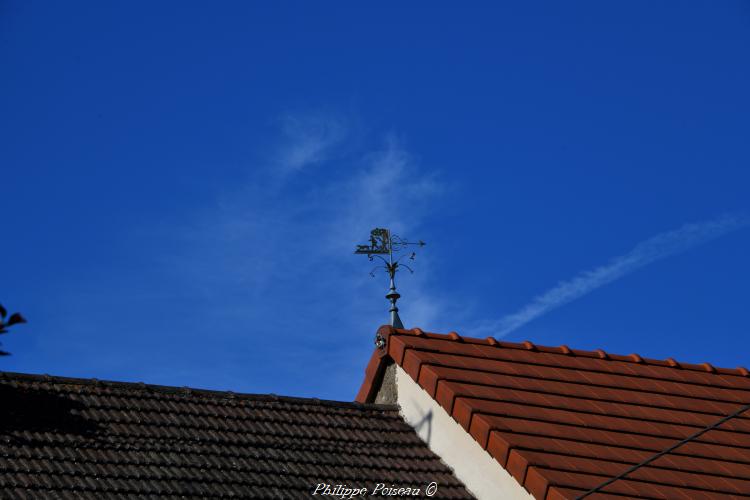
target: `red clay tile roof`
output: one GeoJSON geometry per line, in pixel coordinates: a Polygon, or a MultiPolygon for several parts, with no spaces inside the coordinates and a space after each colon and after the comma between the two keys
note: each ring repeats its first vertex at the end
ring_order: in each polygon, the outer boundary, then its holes
{"type": "MultiPolygon", "coordinates": [[[[368,401],[376,387],[377,376],[387,358],[393,359],[537,499],[572,499],[750,403],[750,380],[747,369],[719,369],[707,363],[699,365],[649,359],[633,354],[625,356],[559,347],[537,346],[530,342],[513,343],[487,339],[462,338],[455,333],[444,335],[382,327],[378,332],[386,338],[386,349],[374,353],[357,401],[368,401]]],[[[656,498],[660,499],[741,498],[750,496],[750,411],[727,422],[619,480],[587,498],[656,498]]]]}
{"type": "Polygon", "coordinates": [[[7,373],[0,373],[0,498],[108,499],[127,498],[308,498],[313,487],[320,482],[372,488],[376,482],[422,488],[433,480],[439,483],[438,495],[447,498],[472,498],[444,464],[421,441],[410,426],[402,420],[395,406],[348,403],[259,395],[245,395],[222,392],[7,373]]]}

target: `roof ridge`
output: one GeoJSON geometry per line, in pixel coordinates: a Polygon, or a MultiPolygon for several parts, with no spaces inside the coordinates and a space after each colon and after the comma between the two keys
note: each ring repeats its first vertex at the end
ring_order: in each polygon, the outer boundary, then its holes
{"type": "Polygon", "coordinates": [[[484,339],[462,336],[454,331],[445,334],[430,332],[426,332],[419,328],[405,329],[397,329],[392,327],[391,334],[402,335],[409,335],[453,342],[489,345],[494,347],[533,351],[566,356],[579,356],[600,359],[615,362],[622,362],[677,369],[681,369],[705,373],[736,376],[745,378],[750,376],[750,370],[742,366],[734,368],[715,367],[707,361],[701,364],[687,363],[680,362],[671,357],[664,360],[645,358],[636,353],[627,355],[613,354],[600,349],[590,351],[578,349],[572,349],[565,344],[558,347],[552,346],[537,345],[528,340],[518,343],[499,340],[489,335],[484,339]]]}
{"type": "Polygon", "coordinates": [[[282,396],[274,394],[236,393],[238,392],[186,387],[170,386],[154,384],[147,384],[143,382],[130,382],[103,380],[92,378],[83,378],[56,376],[45,374],[34,374],[15,372],[0,371],[0,381],[20,381],[91,386],[101,386],[145,392],[149,391],[182,395],[190,397],[195,396],[219,399],[235,399],[270,402],[277,402],[368,410],[376,410],[387,411],[398,410],[398,406],[393,404],[364,403],[299,397],[295,396],[282,396]]]}
{"type": "MultiPolygon", "coordinates": [[[[404,380],[413,381],[486,452],[535,498],[572,498],[595,486],[591,474],[609,482],[628,467],[595,460],[588,445],[623,447],[631,451],[622,454],[635,464],[650,463],[674,451],[677,444],[696,443],[676,450],[687,465],[695,455],[708,461],[694,463],[702,478],[677,478],[662,470],[664,477],[649,475],[647,488],[630,488],[618,482],[603,491],[624,495],[645,494],[653,490],[657,496],[689,496],[694,489],[726,493],[728,487],[738,491],[747,484],[731,474],[746,465],[742,449],[750,440],[750,428],[746,417],[725,428],[719,426],[749,406],[747,399],[750,374],[747,369],[719,369],[708,363],[696,364],[645,358],[637,354],[619,355],[599,350],[585,350],[537,345],[531,341],[509,342],[492,337],[482,338],[463,337],[456,332],[433,333],[382,326],[377,333],[386,339],[385,346],[374,350],[358,399],[372,402],[377,390],[378,376],[390,359],[406,373],[404,380]],[[586,458],[574,475],[559,456],[537,456],[530,447],[567,451],[573,456],[586,458]],[[733,460],[716,466],[709,460],[715,456],[733,460]],[[602,398],[617,406],[616,411],[600,404],[602,398]],[[566,489],[579,490],[573,496],[566,489]],[[693,417],[693,410],[703,415],[693,417]],[[706,418],[705,412],[716,413],[706,418]]],[[[645,471],[624,478],[637,481],[645,471]]]]}

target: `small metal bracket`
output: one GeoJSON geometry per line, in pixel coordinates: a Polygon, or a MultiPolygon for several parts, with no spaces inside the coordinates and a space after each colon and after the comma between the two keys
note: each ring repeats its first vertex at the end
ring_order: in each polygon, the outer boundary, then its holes
{"type": "Polygon", "coordinates": [[[385,350],[386,345],[386,341],[385,337],[384,337],[378,333],[375,337],[374,343],[376,347],[376,348],[385,350]]]}

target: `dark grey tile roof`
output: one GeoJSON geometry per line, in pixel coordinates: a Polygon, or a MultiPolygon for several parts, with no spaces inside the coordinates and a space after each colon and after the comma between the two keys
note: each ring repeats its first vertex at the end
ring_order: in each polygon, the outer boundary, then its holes
{"type": "Polygon", "coordinates": [[[318,482],[372,488],[378,483],[408,487],[424,487],[433,480],[440,484],[435,498],[472,498],[444,464],[422,442],[393,406],[350,403],[260,395],[251,395],[158,386],[9,373],[0,373],[0,489],[2,498],[153,498],[308,498],[318,482]]]}

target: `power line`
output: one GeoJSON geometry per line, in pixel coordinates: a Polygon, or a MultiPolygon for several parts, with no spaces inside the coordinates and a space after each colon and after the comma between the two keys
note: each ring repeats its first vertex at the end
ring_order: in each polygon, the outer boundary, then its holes
{"type": "Polygon", "coordinates": [[[660,452],[652,456],[644,461],[633,466],[617,476],[606,481],[594,488],[577,497],[576,500],[580,500],[590,495],[599,491],[618,480],[623,478],[636,470],[673,451],[679,447],[699,437],[705,433],[740,415],[744,412],[750,409],[750,404],[742,407],[731,414],[724,417],[718,421],[660,452]]]}

